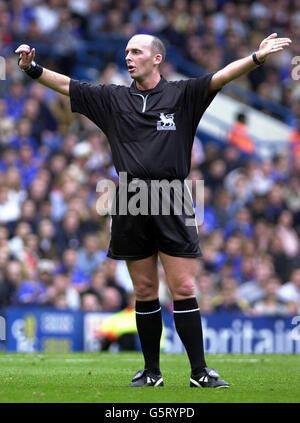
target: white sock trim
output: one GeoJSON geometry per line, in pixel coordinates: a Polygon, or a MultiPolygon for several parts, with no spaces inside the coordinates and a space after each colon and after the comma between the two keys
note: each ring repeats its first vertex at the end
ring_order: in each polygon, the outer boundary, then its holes
{"type": "Polygon", "coordinates": [[[136,314],[143,315],[153,314],[159,312],[161,310],[161,306],[160,308],[154,311],[148,312],[139,312],[135,311],[136,314]]]}
{"type": "Polygon", "coordinates": [[[195,308],[197,309],[187,310],[181,310],[183,311],[174,310],[173,313],[188,313],[198,311],[200,311],[200,308],[195,308]]]}

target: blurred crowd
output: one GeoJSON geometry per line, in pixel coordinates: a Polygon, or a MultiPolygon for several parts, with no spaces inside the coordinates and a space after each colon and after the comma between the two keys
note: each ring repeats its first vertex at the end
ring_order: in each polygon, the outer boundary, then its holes
{"type": "MultiPolygon", "coordinates": [[[[263,99],[278,103],[291,109],[292,114],[283,118],[293,125],[300,116],[300,93],[298,81],[299,74],[297,70],[298,60],[294,61],[300,54],[300,0],[263,0],[259,1],[247,0],[88,0],[12,0],[8,1],[0,0],[0,55],[9,56],[9,46],[15,42],[48,46],[47,50],[37,52],[43,65],[70,75],[74,72],[78,55],[83,42],[87,40],[98,40],[100,55],[106,58],[101,63],[102,69],[93,69],[94,79],[106,65],[105,61],[114,61],[113,52],[105,53],[99,36],[104,34],[126,39],[137,33],[149,33],[157,35],[163,39],[166,44],[177,48],[183,58],[202,67],[206,71],[215,71],[232,61],[246,56],[257,49],[261,41],[268,35],[275,32],[281,37],[290,37],[293,41],[292,46],[279,54],[269,56],[266,63],[246,76],[239,78],[235,83],[257,94],[263,99]],[[290,70],[294,67],[294,79],[290,70]],[[50,51],[52,59],[47,55],[50,51]]],[[[264,110],[254,99],[250,104],[264,110]]],[[[93,55],[97,55],[96,48],[93,55]]]]}
{"type": "MultiPolygon", "coordinates": [[[[106,255],[110,231],[110,217],[98,215],[96,182],[106,177],[117,183],[117,176],[112,163],[110,149],[104,134],[85,117],[71,113],[69,98],[53,92],[27,77],[18,69],[16,56],[7,59],[7,81],[1,81],[0,114],[0,309],[9,305],[48,305],[63,309],[94,311],[114,311],[123,309],[132,303],[132,286],[125,263],[108,259],[106,255]]],[[[222,146],[195,138],[189,179],[205,181],[204,220],[202,224],[198,198],[194,198],[199,224],[199,236],[203,257],[199,260],[196,281],[197,296],[203,313],[224,312],[239,312],[250,315],[292,315],[300,312],[300,159],[289,151],[267,160],[258,159],[252,150],[244,151],[233,141],[230,133],[222,146]]],[[[128,37],[137,32],[155,33],[182,50],[182,54],[208,71],[215,70],[257,48],[259,41],[273,31],[294,40],[290,50],[270,59],[265,65],[237,82],[291,109],[291,121],[300,116],[299,88],[294,88],[290,75],[291,57],[299,53],[300,1],[226,1],[146,0],[136,1],[18,0],[0,1],[0,50],[15,42],[34,44],[37,40],[56,49],[58,60],[48,64],[51,68],[71,75],[74,64],[74,52],[82,39],[91,39],[98,33],[114,33],[128,37]]],[[[115,64],[108,61],[97,77],[99,82],[129,84],[128,76],[122,73],[115,64]]],[[[160,265],[159,270],[161,302],[170,309],[172,303],[160,265]]],[[[166,77],[176,77],[176,71],[169,62],[162,68],[166,77]]],[[[300,146],[300,123],[295,129],[295,145],[300,146]]]]}
{"type": "MultiPolygon", "coordinates": [[[[199,206],[198,213],[199,230],[200,244],[202,248],[203,258],[199,262],[197,284],[200,306],[203,312],[224,311],[239,311],[251,315],[286,315],[299,313],[300,305],[300,159],[291,163],[288,153],[265,160],[259,160],[254,156],[246,155],[228,141],[223,147],[214,143],[207,143],[204,149],[204,157],[194,152],[194,162],[189,178],[194,181],[201,179],[205,181],[204,194],[204,220],[199,206]]],[[[195,204],[201,205],[201,199],[195,198],[195,204]]]]}

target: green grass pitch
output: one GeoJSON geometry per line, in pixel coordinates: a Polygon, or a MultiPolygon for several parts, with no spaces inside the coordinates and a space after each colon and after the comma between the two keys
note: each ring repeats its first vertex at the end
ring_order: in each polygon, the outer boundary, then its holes
{"type": "Polygon", "coordinates": [[[131,388],[127,386],[135,372],[143,367],[143,361],[140,353],[106,353],[82,353],[22,354],[0,353],[0,403],[7,403],[195,403],[300,403],[300,362],[299,355],[207,355],[208,365],[218,370],[223,378],[232,384],[229,389],[189,389],[189,367],[186,355],[180,354],[161,354],[161,365],[165,386],[156,388],[131,388]]]}

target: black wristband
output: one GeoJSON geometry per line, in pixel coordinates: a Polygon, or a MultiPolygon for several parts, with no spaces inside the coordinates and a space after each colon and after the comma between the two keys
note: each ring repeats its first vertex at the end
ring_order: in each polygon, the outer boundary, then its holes
{"type": "MultiPolygon", "coordinates": [[[[43,72],[43,67],[37,64],[36,62],[32,61],[30,67],[27,69],[26,70],[22,69],[27,75],[34,79],[35,79],[39,78],[42,74],[43,72]]],[[[18,65],[20,60],[19,58],[18,65]]]]}
{"type": "Polygon", "coordinates": [[[261,62],[259,61],[256,55],[256,52],[253,52],[252,57],[253,60],[255,64],[259,66],[263,64],[264,62],[265,61],[261,62]]]}

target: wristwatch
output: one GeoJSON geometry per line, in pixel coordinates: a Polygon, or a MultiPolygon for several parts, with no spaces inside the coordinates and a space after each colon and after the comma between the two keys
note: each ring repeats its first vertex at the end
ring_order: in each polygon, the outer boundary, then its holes
{"type": "MultiPolygon", "coordinates": [[[[43,71],[43,67],[39,65],[34,61],[32,61],[28,69],[22,69],[27,75],[34,79],[36,79],[40,77],[43,71]]],[[[19,58],[18,65],[20,61],[20,59],[19,58]]]]}
{"type": "Polygon", "coordinates": [[[261,66],[264,62],[263,60],[262,62],[258,60],[256,53],[257,52],[253,52],[252,57],[253,60],[256,65],[261,66]]]}

